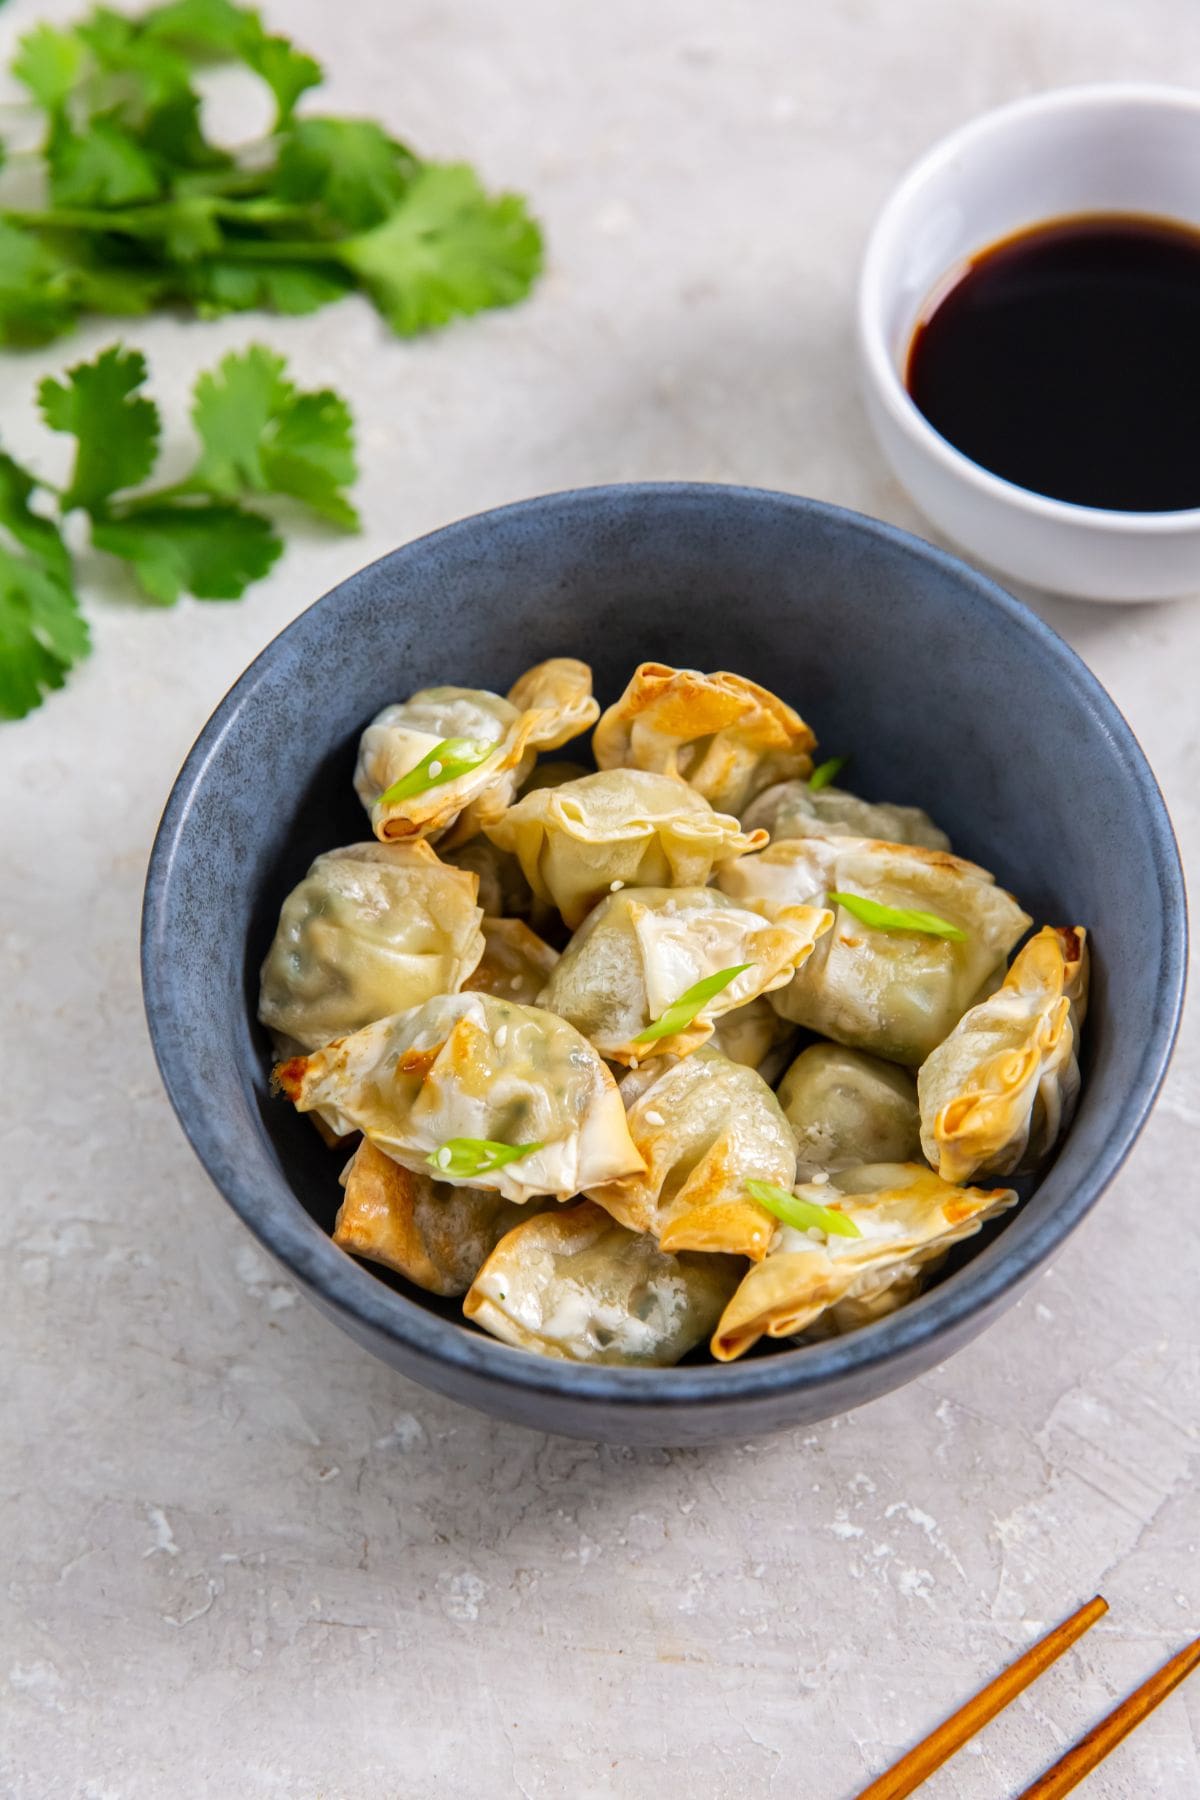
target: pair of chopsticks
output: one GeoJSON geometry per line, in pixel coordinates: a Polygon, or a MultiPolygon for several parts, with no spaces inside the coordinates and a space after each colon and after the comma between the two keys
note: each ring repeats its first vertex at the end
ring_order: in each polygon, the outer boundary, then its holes
{"type": "MultiPolygon", "coordinates": [[[[1108,1611],[1107,1602],[1098,1595],[1040,1640],[939,1726],[933,1733],[862,1791],[856,1800],[904,1800],[1108,1611]]],[[[1018,1796],[1015,1800],[1061,1800],[1200,1664],[1199,1637],[1163,1665],[1018,1796]]]]}

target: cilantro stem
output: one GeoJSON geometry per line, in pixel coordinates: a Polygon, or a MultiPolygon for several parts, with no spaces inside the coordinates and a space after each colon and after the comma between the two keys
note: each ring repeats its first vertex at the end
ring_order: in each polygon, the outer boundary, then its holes
{"type": "Polygon", "coordinates": [[[339,266],[342,260],[339,254],[340,244],[336,241],[319,242],[309,241],[285,241],[266,239],[249,241],[230,239],[223,243],[218,254],[222,260],[279,261],[295,261],[318,262],[339,266]]]}

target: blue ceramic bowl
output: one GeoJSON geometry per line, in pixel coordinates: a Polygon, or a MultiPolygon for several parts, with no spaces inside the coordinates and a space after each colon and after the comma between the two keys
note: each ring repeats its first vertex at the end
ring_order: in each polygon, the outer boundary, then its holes
{"type": "Polygon", "coordinates": [[[873,520],[800,498],[732,487],[674,484],[604,488],[545,497],[465,520],[395,552],[329,592],[267,647],[216,710],[186,762],[169,800],[149,865],[143,924],[143,978],[150,1028],[167,1091],[196,1152],[227,1201],[322,1311],[403,1373],[494,1415],[547,1430],[616,1442],[683,1445],[762,1432],[843,1412],[912,1379],[978,1334],[1016,1299],[1101,1195],[1143,1125],[1167,1065],[1183,995],[1186,920],[1182,873],[1165,805],[1141,750],[1115,706],[1078,658],[1040,620],[990,581],[930,545],[873,520]],[[1017,1214],[974,1242],[940,1282],[908,1308],[849,1337],[718,1366],[701,1361],[664,1371],[575,1366],[509,1349],[463,1325],[456,1303],[439,1302],[355,1261],[329,1241],[341,1158],[322,1149],[309,1122],[268,1093],[269,1046],[255,1019],[258,971],[284,897],[318,851],[362,837],[365,819],[350,786],[358,734],[376,711],[420,686],[446,681],[504,690],[526,665],[563,652],[591,661],[601,702],[614,700],[641,659],[744,673],[800,707],[827,751],[853,751],[856,790],[927,806],[963,854],[991,868],[1039,921],[1087,924],[1095,955],[1081,1107],[1057,1158],[1017,1214]]]}

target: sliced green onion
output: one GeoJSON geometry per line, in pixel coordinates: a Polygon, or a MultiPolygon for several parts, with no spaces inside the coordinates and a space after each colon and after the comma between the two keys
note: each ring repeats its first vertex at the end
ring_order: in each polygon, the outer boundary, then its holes
{"type": "Polygon", "coordinates": [[[752,1197],[761,1205],[784,1223],[805,1232],[815,1227],[829,1235],[861,1239],[862,1233],[853,1220],[841,1211],[824,1207],[768,1182],[750,1179],[745,1184],[752,1197]]]}
{"type": "Polygon", "coordinates": [[[965,941],[968,934],[956,925],[937,914],[918,910],[897,909],[856,894],[832,891],[826,896],[829,900],[841,906],[864,924],[878,929],[931,935],[954,941],[965,941]]]}
{"type": "Polygon", "coordinates": [[[811,791],[816,792],[832,784],[851,759],[848,754],[833,757],[819,764],[811,773],[808,784],[811,791]]]}
{"type": "Polygon", "coordinates": [[[376,805],[389,806],[414,797],[478,768],[498,748],[497,743],[453,736],[438,743],[416,765],[380,794],[376,805]]]}
{"type": "Polygon", "coordinates": [[[493,1172],[544,1147],[541,1141],[514,1145],[491,1140],[468,1138],[451,1138],[425,1159],[434,1173],[443,1177],[471,1177],[493,1172]]]}
{"type": "Polygon", "coordinates": [[[655,1020],[632,1040],[635,1045],[648,1044],[677,1034],[690,1025],[708,1001],[720,994],[740,974],[754,965],[748,963],[730,967],[705,978],[690,987],[655,1020]]]}

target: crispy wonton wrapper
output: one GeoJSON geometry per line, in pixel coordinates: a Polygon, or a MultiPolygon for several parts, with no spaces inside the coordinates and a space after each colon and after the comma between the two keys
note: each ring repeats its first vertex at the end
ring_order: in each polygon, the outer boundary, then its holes
{"type": "Polygon", "coordinates": [[[813,790],[807,781],[793,780],[767,788],[753,800],[742,816],[744,830],[766,829],[772,841],[811,836],[854,836],[950,851],[950,840],[921,808],[884,802],[869,802],[833,785],[813,790]]]}
{"type": "Polygon", "coordinates": [[[842,1171],[823,1181],[797,1186],[797,1195],[818,1205],[840,1209],[859,1227],[861,1237],[819,1236],[780,1225],[768,1257],[752,1266],[725,1310],[711,1344],[713,1355],[722,1362],[738,1358],[764,1335],[774,1338],[794,1337],[808,1330],[845,1302],[859,1302],[859,1308],[845,1307],[842,1316],[847,1325],[865,1323],[913,1297],[921,1269],[956,1243],[976,1233],[984,1222],[1017,1203],[1013,1190],[962,1189],[946,1183],[924,1166],[913,1164],[874,1164],[842,1171]]]}
{"type": "Polygon", "coordinates": [[[559,959],[559,954],[520,919],[484,917],[482,928],[485,944],[483,956],[475,969],[463,984],[463,991],[482,991],[526,1005],[534,1005],[559,959]]]}
{"type": "Polygon", "coordinates": [[[517,855],[523,872],[537,896],[556,907],[571,930],[578,927],[596,903],[621,887],[704,886],[716,866],[768,842],[766,832],[743,834],[735,817],[715,812],[701,794],[672,776],[621,768],[598,772],[565,784],[528,792],[486,830],[493,843],[517,855]]]}
{"type": "Polygon", "coordinates": [[[355,776],[355,789],[369,813],[376,836],[384,840],[424,837],[444,841],[448,848],[466,841],[504,811],[531,770],[538,750],[559,748],[594,722],[599,710],[591,692],[591,668],[572,658],[553,658],[526,672],[514,685],[506,699],[487,691],[446,686],[421,690],[405,702],[385,708],[363,733],[355,776]],[[407,798],[383,805],[380,797],[446,740],[454,738],[495,745],[488,757],[474,768],[407,798]]]}
{"type": "Polygon", "coordinates": [[[503,1342],[557,1359],[606,1364],[657,1366],[673,1365],[711,1332],[745,1265],[733,1257],[664,1254],[649,1236],[624,1229],[598,1207],[586,1202],[566,1209],[546,1212],[519,1224],[501,1240],[477,1276],[464,1302],[465,1316],[503,1342]]]}
{"type": "Polygon", "coordinates": [[[494,1191],[446,1184],[404,1168],[364,1139],[343,1173],[344,1198],[336,1218],[332,1241],[353,1255],[380,1263],[427,1291],[447,1297],[464,1294],[495,1245],[530,1210],[511,1203],[494,1191]]]}
{"type": "Polygon", "coordinates": [[[773,1092],[754,1070],[733,1062],[707,1045],[682,1061],[659,1057],[624,1076],[621,1085],[631,1136],[646,1164],[645,1171],[589,1190],[589,1197],[627,1228],[652,1234],[666,1251],[693,1250],[741,1255],[757,1260],[766,1255],[774,1231],[775,1219],[749,1196],[745,1181],[756,1178],[790,1190],[796,1174],[796,1148],[793,1134],[773,1092]]]}
{"type": "Polygon", "coordinates": [[[963,933],[959,939],[868,925],[838,904],[834,925],[788,986],[771,997],[781,1016],[835,1041],[911,1066],[920,1065],[969,1008],[999,981],[1008,953],[1030,925],[1030,918],[987,870],[947,853],[868,839],[810,837],[773,842],[763,851],[727,864],[717,873],[718,886],[739,903],[773,919],[781,908],[798,904],[831,905],[830,892],[847,893],[897,910],[933,913],[963,933]]]}
{"type": "Polygon", "coordinates": [[[1069,1122],[1079,1091],[1076,1027],[1086,1009],[1088,953],[1084,928],[1045,927],[1022,948],[997,993],[969,1010],[923,1065],[918,1076],[922,1146],[927,1159],[948,1181],[965,1182],[981,1171],[1001,1176],[1035,1165],[1045,1157],[1069,1122]]]}
{"type": "Polygon", "coordinates": [[[688,1055],[708,1040],[718,1018],[789,982],[833,921],[830,911],[809,907],[782,909],[766,925],[760,915],[735,905],[713,887],[622,889],[596,906],[570,941],[541,997],[541,1004],[571,1020],[608,1060],[631,1064],[662,1054],[688,1055]],[[740,965],[748,965],[718,994],[706,1001],[690,1024],[657,1042],[639,1042],[639,1035],[685,993],[703,979],[740,965]]]}
{"type": "Polygon", "coordinates": [[[438,995],[458,991],[485,953],[481,910],[476,902],[478,883],[475,874],[443,864],[426,841],[386,844],[371,841],[320,854],[284,903],[276,934],[261,970],[259,1016],[263,1023],[307,1051],[438,995]]]}
{"type": "Polygon", "coordinates": [[[276,1066],[275,1083],[302,1112],[318,1110],[337,1132],[358,1128],[383,1151],[416,1174],[431,1173],[429,1158],[457,1140],[529,1148],[519,1157],[457,1175],[438,1166],[437,1178],[454,1184],[494,1190],[518,1204],[544,1194],[566,1200],[586,1187],[636,1171],[643,1165],[628,1133],[624,1108],[612,1075],[597,1053],[568,1022],[548,1012],[477,992],[441,997],[330,1044],[307,1058],[295,1058],[276,1066]]]}
{"type": "Polygon", "coordinates": [[[769,691],[740,676],[726,672],[711,674],[646,662],[639,667],[622,697],[601,716],[592,743],[599,768],[631,767],[680,776],[717,808],[737,815],[753,797],[771,784],[810,773],[814,734],[797,713],[769,691]]]}

